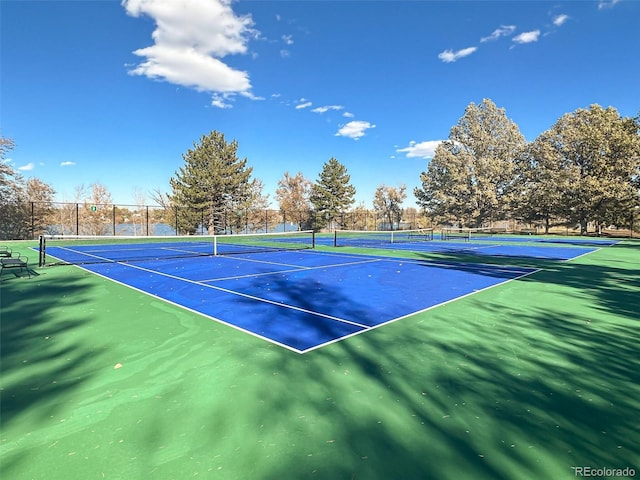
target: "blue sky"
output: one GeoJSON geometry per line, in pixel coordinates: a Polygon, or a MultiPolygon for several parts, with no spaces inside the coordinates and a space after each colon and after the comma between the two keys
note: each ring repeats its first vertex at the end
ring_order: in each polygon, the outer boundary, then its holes
{"type": "Polygon", "coordinates": [[[404,206],[415,206],[414,191],[438,141],[446,138],[468,104],[490,97],[518,125],[528,141],[534,139],[565,113],[596,103],[617,108],[622,116],[635,116],[640,110],[640,2],[628,0],[551,2],[543,1],[406,1],[236,1],[206,0],[1,1],[1,135],[15,139],[17,147],[8,155],[12,165],[26,177],[36,176],[55,188],[58,201],[73,201],[76,186],[104,183],[116,203],[133,203],[137,192],[169,191],[169,179],[183,163],[182,154],[202,136],[214,129],[239,142],[238,156],[247,158],[254,177],[262,179],[275,209],[277,183],[286,171],[316,180],[324,162],[333,156],[347,166],[359,202],[370,208],[376,186],[406,184],[409,195],[404,206]]]}

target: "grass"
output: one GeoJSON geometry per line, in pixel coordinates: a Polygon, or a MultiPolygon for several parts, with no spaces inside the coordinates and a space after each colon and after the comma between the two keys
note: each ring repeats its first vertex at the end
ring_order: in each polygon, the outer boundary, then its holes
{"type": "MultiPolygon", "coordinates": [[[[6,273],[1,277],[1,358],[0,477],[15,479],[266,479],[451,479],[576,478],[572,466],[640,468],[640,244],[628,241],[567,262],[508,261],[541,267],[539,272],[301,356],[72,266],[35,269],[40,275],[22,279],[6,273]]],[[[469,261],[467,256],[413,254],[414,258],[442,258],[469,261]]],[[[12,248],[27,253],[28,243],[22,243],[12,248]]]]}

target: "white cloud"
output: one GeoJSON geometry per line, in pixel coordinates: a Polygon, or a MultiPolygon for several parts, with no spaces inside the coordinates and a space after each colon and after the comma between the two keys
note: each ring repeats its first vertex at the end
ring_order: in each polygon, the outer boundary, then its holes
{"type": "Polygon", "coordinates": [[[23,171],[30,171],[34,169],[35,167],[35,165],[31,162],[27,164],[18,168],[18,170],[23,171]]]}
{"type": "Polygon", "coordinates": [[[217,108],[225,109],[232,108],[232,104],[228,102],[228,97],[224,95],[217,94],[213,94],[212,96],[211,105],[217,108]]]}
{"type": "Polygon", "coordinates": [[[76,165],[76,162],[70,161],[64,161],[60,163],[60,166],[64,167],[67,166],[71,166],[76,165]]]}
{"type": "Polygon", "coordinates": [[[343,113],[343,117],[349,118],[353,118],[354,116],[354,114],[350,112],[346,111],[343,113]]]}
{"type": "Polygon", "coordinates": [[[555,26],[559,27],[563,25],[569,18],[569,16],[565,14],[561,14],[556,16],[555,16],[552,21],[555,26]]]}
{"type": "Polygon", "coordinates": [[[327,106],[318,107],[316,108],[311,110],[312,112],[317,113],[324,113],[330,110],[334,110],[336,111],[341,110],[345,107],[338,105],[329,105],[327,106]]]}
{"type": "Polygon", "coordinates": [[[407,158],[431,158],[434,156],[436,147],[444,140],[432,140],[430,141],[425,141],[418,143],[411,141],[407,147],[401,148],[396,150],[396,152],[401,153],[405,153],[407,158]]]}
{"type": "Polygon", "coordinates": [[[285,49],[281,49],[280,52],[281,59],[282,58],[286,58],[290,57],[291,54],[290,51],[289,51],[285,49]]]}
{"type": "MultiPolygon", "coordinates": [[[[247,72],[234,69],[220,59],[230,54],[243,54],[247,52],[247,45],[250,38],[259,34],[253,27],[253,20],[249,15],[237,16],[230,7],[231,0],[213,0],[206,2],[195,0],[185,0],[178,2],[171,0],[123,0],[123,5],[129,15],[136,17],[147,15],[155,21],[156,27],[152,35],[154,42],[152,46],[135,50],[134,54],[145,59],[128,72],[133,75],[139,75],[216,94],[222,93],[227,95],[250,92],[251,84],[247,72]]],[[[219,103],[219,97],[213,97],[212,104],[219,103]]]]}
{"type": "Polygon", "coordinates": [[[335,136],[341,136],[351,138],[356,140],[360,138],[365,135],[366,130],[377,127],[369,122],[365,121],[351,121],[346,124],[339,129],[335,136]]]}
{"type": "Polygon", "coordinates": [[[477,50],[477,47],[467,47],[469,48],[462,49],[455,52],[451,50],[446,50],[438,54],[438,58],[446,63],[456,62],[459,58],[462,58],[472,54],[477,50]]]}
{"type": "Polygon", "coordinates": [[[536,30],[528,32],[524,32],[514,37],[512,41],[519,44],[525,44],[530,43],[537,42],[541,33],[540,30],[536,30]]]}
{"type": "Polygon", "coordinates": [[[306,101],[305,103],[304,99],[301,99],[302,102],[304,102],[295,106],[295,109],[302,109],[310,107],[312,104],[312,102],[308,101],[306,101]]]}
{"type": "Polygon", "coordinates": [[[613,8],[620,0],[601,0],[598,4],[598,9],[602,10],[603,9],[613,8]]]}
{"type": "Polygon", "coordinates": [[[486,37],[481,38],[481,42],[491,41],[492,40],[496,40],[503,36],[508,36],[514,33],[516,26],[512,25],[503,25],[498,28],[492,32],[492,34],[486,37]]]}
{"type": "Polygon", "coordinates": [[[283,41],[286,45],[291,45],[294,43],[292,35],[282,35],[282,37],[281,37],[283,41]]]}

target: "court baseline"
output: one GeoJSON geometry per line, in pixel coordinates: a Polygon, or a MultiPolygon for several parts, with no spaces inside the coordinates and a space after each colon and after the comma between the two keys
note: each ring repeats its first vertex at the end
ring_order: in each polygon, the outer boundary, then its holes
{"type": "Polygon", "coordinates": [[[178,260],[142,261],[133,263],[115,262],[84,265],[81,268],[299,353],[304,353],[490,287],[531,274],[533,269],[484,265],[442,265],[432,262],[376,257],[366,257],[344,254],[303,251],[211,257],[183,258],[178,260]],[[220,276],[211,275],[212,271],[220,272],[220,276]],[[232,276],[230,270],[242,273],[232,276]]]}

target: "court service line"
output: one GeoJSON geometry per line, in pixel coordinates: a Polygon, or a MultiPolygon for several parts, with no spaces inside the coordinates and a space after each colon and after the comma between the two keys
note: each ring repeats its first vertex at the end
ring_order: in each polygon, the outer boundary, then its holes
{"type": "Polygon", "coordinates": [[[177,280],[205,287],[239,296],[257,301],[274,305],[281,307],[306,313],[355,326],[366,329],[370,328],[369,326],[348,320],[299,307],[294,306],[255,296],[217,286],[204,283],[197,281],[191,280],[173,275],[155,271],[150,269],[135,265],[126,263],[116,262],[121,265],[163,276],[177,280]]]}
{"type": "MultiPolygon", "coordinates": [[[[294,273],[302,271],[320,270],[321,269],[355,265],[380,262],[385,260],[381,259],[371,259],[367,260],[363,260],[359,261],[336,264],[325,265],[309,267],[307,266],[301,266],[295,269],[276,271],[242,275],[226,277],[215,278],[203,280],[198,280],[202,282],[210,282],[228,280],[263,276],[268,275],[274,275],[286,273],[294,273]]],[[[286,264],[280,264],[276,262],[265,262],[262,263],[277,265],[290,266],[286,264]]],[[[237,260],[245,260],[240,258],[237,260]]]]}
{"type": "MultiPolygon", "coordinates": [[[[232,254],[222,254],[213,257],[219,257],[238,260],[242,260],[244,261],[264,264],[273,265],[292,267],[298,269],[298,270],[310,268],[308,267],[297,265],[264,260],[255,259],[236,256],[232,254]]],[[[244,253],[240,253],[240,255],[244,253]]]]}

